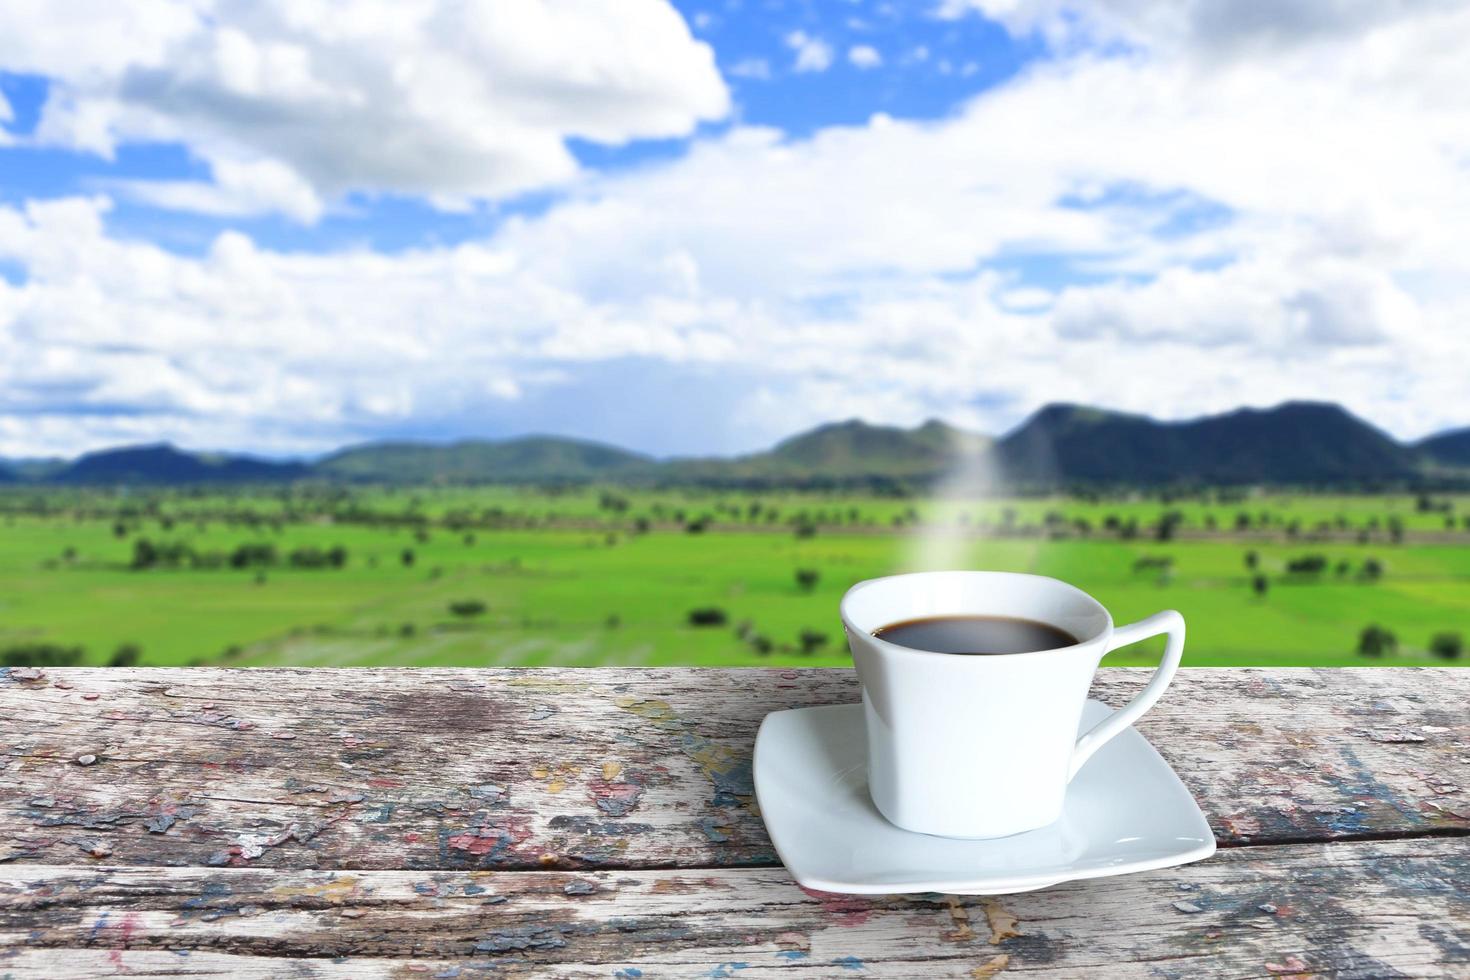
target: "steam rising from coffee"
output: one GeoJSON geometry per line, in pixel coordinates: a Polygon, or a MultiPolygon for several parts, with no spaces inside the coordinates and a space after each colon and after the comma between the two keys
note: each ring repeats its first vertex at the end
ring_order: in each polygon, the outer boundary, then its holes
{"type": "Polygon", "coordinates": [[[909,546],[905,564],[909,570],[946,570],[984,567],[975,553],[980,550],[973,522],[975,505],[995,496],[1001,483],[994,454],[989,447],[975,445],[956,434],[951,434],[949,452],[953,462],[949,470],[931,489],[933,500],[909,546]]]}
{"type": "MultiPolygon", "coordinates": [[[[983,505],[1002,496],[1008,487],[1004,465],[993,445],[979,445],[973,437],[954,430],[950,435],[949,455],[953,461],[948,472],[931,489],[931,505],[916,534],[910,539],[904,562],[905,569],[915,571],[989,568],[984,551],[985,529],[980,522],[983,505]]],[[[1041,445],[1033,440],[1027,448],[1034,464],[1039,461],[1048,470],[1052,454],[1050,444],[1041,445]]]]}

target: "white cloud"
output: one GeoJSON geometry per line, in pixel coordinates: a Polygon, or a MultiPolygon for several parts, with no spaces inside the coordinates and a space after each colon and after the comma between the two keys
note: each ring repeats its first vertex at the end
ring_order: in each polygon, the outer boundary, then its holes
{"type": "Polygon", "coordinates": [[[883,62],[881,54],[871,45],[851,45],[847,54],[849,62],[854,66],[863,70],[873,69],[881,66],[883,62]]]}
{"type": "Polygon", "coordinates": [[[743,59],[729,66],[726,70],[729,75],[736,77],[764,80],[770,80],[772,72],[768,61],[763,58],[754,57],[743,59]]]}
{"type": "Polygon", "coordinates": [[[250,163],[221,159],[213,165],[213,182],[193,181],[134,180],[112,182],[109,187],[133,199],[156,207],[221,216],[246,216],[268,212],[278,212],[303,223],[313,223],[323,214],[324,204],[315,190],[292,169],[276,161],[261,160],[250,163]]]}
{"type": "Polygon", "coordinates": [[[1463,371],[1470,358],[1470,114],[1459,94],[1470,87],[1470,14],[1450,11],[1277,43],[1257,58],[1210,56],[1169,41],[1115,58],[1074,52],[1037,66],[933,123],[876,116],[865,125],[827,128],[804,140],[741,125],[696,143],[681,159],[581,181],[545,213],[509,219],[489,240],[387,256],[357,251],[321,256],[270,253],[238,235],[223,236],[202,259],[107,237],[97,199],[0,208],[0,257],[26,265],[26,283],[0,287],[0,453],[67,451],[125,438],[172,437],[190,444],[317,449],[360,434],[430,424],[443,434],[496,431],[560,401],[576,415],[519,424],[614,438],[625,415],[643,409],[658,422],[643,447],[683,451],[752,448],[814,422],[855,415],[906,423],[937,414],[995,432],[1045,400],[1068,399],[1175,417],[1302,396],[1336,399],[1403,436],[1470,421],[1463,371]],[[1197,222],[1204,205],[1225,217],[1197,222]],[[685,443],[662,433],[688,426],[685,443]]]}
{"type": "Polygon", "coordinates": [[[1464,0],[1286,0],[1264,3],[1242,3],[1237,0],[941,0],[935,11],[939,17],[952,20],[973,12],[999,22],[1015,33],[1040,33],[1059,48],[1074,49],[1080,45],[1122,41],[1152,52],[1210,58],[1244,56],[1265,56],[1326,41],[1355,41],[1374,29],[1462,8],[1464,0]]]}
{"type": "Polygon", "coordinates": [[[788,33],[785,40],[787,46],[795,52],[793,67],[796,72],[822,72],[827,70],[833,62],[834,54],[831,45],[819,37],[810,35],[800,29],[788,33]]]}
{"type": "Polygon", "coordinates": [[[607,144],[688,134],[700,120],[723,117],[730,105],[709,45],[693,39],[683,19],[663,0],[624,0],[613,6],[554,0],[386,3],[376,0],[330,3],[319,0],[90,0],[63,15],[43,0],[14,0],[0,7],[0,69],[45,73],[54,83],[35,137],[40,142],[111,154],[123,140],[179,140],[212,164],[219,187],[166,186],[145,194],[157,202],[221,213],[266,206],[307,220],[345,191],[396,192],[450,200],[489,198],[568,180],[578,169],[564,141],[575,136],[607,144]]]}

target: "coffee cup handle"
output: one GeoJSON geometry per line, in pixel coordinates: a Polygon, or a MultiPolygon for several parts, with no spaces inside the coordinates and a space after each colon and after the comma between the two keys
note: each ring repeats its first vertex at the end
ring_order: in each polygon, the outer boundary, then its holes
{"type": "Polygon", "coordinates": [[[1125,706],[1115,711],[1077,739],[1073,753],[1068,778],[1069,782],[1096,751],[1134,722],[1154,705],[1171,682],[1181,661],[1185,637],[1185,623],[1181,614],[1174,610],[1166,610],[1135,623],[1115,628],[1104,654],[1150,637],[1166,633],[1168,638],[1162,660],[1146,687],[1125,706]]]}

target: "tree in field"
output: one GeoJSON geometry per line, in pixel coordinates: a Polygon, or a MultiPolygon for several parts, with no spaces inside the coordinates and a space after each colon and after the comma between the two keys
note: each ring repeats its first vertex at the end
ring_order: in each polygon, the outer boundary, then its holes
{"type": "Polygon", "coordinates": [[[1397,639],[1393,632],[1376,624],[1370,624],[1361,631],[1358,642],[1357,649],[1358,654],[1374,658],[1395,654],[1397,650],[1397,639]]]}
{"type": "Polygon", "coordinates": [[[804,655],[812,655],[827,644],[830,638],[826,633],[808,628],[800,632],[798,638],[800,653],[804,655]]]}
{"type": "Polygon", "coordinates": [[[108,662],[108,666],[115,667],[130,667],[135,666],[139,663],[141,655],[141,649],[137,644],[125,643],[117,647],[108,662]]]}
{"type": "Polygon", "coordinates": [[[795,579],[798,589],[803,592],[812,592],[820,580],[820,573],[818,569],[803,568],[795,570],[795,579]]]}
{"type": "Polygon", "coordinates": [[[401,553],[400,559],[403,566],[408,567],[413,566],[416,557],[413,549],[409,548],[405,548],[401,553]]]}
{"type": "Polygon", "coordinates": [[[157,562],[157,550],[149,539],[139,538],[134,541],[134,553],[130,566],[135,569],[144,569],[152,567],[157,562]]]}
{"type": "Polygon", "coordinates": [[[1437,656],[1446,659],[1457,659],[1462,655],[1464,648],[1464,641],[1461,633],[1454,631],[1444,631],[1434,634],[1430,641],[1430,651],[1437,656]]]}
{"type": "Polygon", "coordinates": [[[1253,571],[1257,569],[1259,564],[1259,554],[1254,550],[1248,550],[1244,556],[1244,563],[1246,568],[1253,571]]]}
{"type": "Polygon", "coordinates": [[[1286,568],[1288,574],[1306,576],[1318,576],[1328,567],[1328,560],[1326,556],[1321,554],[1309,554],[1288,560],[1286,568]]]}
{"type": "Polygon", "coordinates": [[[1252,588],[1255,595],[1261,598],[1265,598],[1269,589],[1269,583],[1267,577],[1262,574],[1256,574],[1252,579],[1252,588]]]}
{"type": "Polygon", "coordinates": [[[1388,526],[1391,542],[1395,544],[1401,544],[1404,538],[1404,524],[1402,518],[1395,515],[1389,518],[1388,522],[1388,526]]]}
{"type": "Polygon", "coordinates": [[[1382,563],[1377,559],[1373,557],[1369,557],[1363,561],[1359,575],[1364,581],[1374,582],[1381,578],[1384,569],[1382,563]]]}
{"type": "Polygon", "coordinates": [[[481,615],[487,611],[487,604],[477,599],[452,600],[447,606],[450,613],[458,617],[466,619],[481,615]]]}
{"type": "Polygon", "coordinates": [[[80,646],[64,647],[58,644],[41,642],[15,644],[0,650],[0,666],[12,667],[73,666],[81,662],[85,650],[80,646]]]}
{"type": "Polygon", "coordinates": [[[688,611],[687,620],[690,626],[699,627],[724,626],[728,621],[727,612],[717,607],[702,607],[688,611]]]}

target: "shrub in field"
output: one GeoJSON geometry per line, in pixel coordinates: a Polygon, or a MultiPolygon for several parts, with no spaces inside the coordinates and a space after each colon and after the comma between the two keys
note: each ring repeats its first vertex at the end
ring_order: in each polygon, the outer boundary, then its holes
{"type": "Polygon", "coordinates": [[[1252,577],[1252,588],[1255,595],[1259,597],[1263,598],[1267,595],[1269,588],[1269,582],[1266,576],[1262,574],[1258,574],[1252,577]]]}
{"type": "Polygon", "coordinates": [[[716,607],[701,607],[689,611],[687,618],[689,625],[696,627],[725,626],[729,620],[727,614],[723,609],[716,607]]]}
{"type": "Polygon", "coordinates": [[[155,543],[145,538],[137,538],[134,543],[134,551],[130,566],[133,570],[142,570],[157,567],[175,568],[195,564],[196,555],[189,545],[179,542],[163,542],[155,543]]]}
{"type": "Polygon", "coordinates": [[[1314,576],[1319,575],[1328,567],[1328,560],[1326,556],[1321,554],[1311,554],[1287,560],[1286,568],[1288,574],[1307,576],[1314,576]]]}
{"type": "Polygon", "coordinates": [[[808,539],[814,537],[817,532],[817,525],[808,521],[802,521],[795,525],[795,536],[800,539],[808,539]]]}
{"type": "Polygon", "coordinates": [[[481,615],[487,611],[487,604],[477,599],[453,600],[448,605],[448,609],[453,615],[463,618],[469,618],[481,615]]]}
{"type": "Polygon", "coordinates": [[[414,564],[416,556],[412,548],[405,548],[401,553],[400,558],[401,564],[406,567],[410,567],[414,564]]]}
{"type": "Polygon", "coordinates": [[[1254,550],[1248,550],[1244,556],[1244,563],[1246,568],[1253,571],[1259,566],[1259,554],[1254,550]]]}
{"type": "Polygon", "coordinates": [[[293,568],[306,569],[340,568],[345,565],[347,553],[345,548],[337,546],[324,550],[311,545],[292,550],[288,557],[288,562],[293,568]]]}
{"type": "Polygon", "coordinates": [[[1370,557],[1364,560],[1359,573],[1359,577],[1366,581],[1376,581],[1382,576],[1384,568],[1381,562],[1377,558],[1370,557]]]}
{"type": "Polygon", "coordinates": [[[139,663],[142,650],[137,644],[126,643],[117,647],[108,662],[108,666],[115,667],[130,667],[135,666],[139,663]]]}
{"type": "Polygon", "coordinates": [[[830,637],[826,633],[808,628],[799,632],[798,639],[800,653],[804,655],[812,655],[829,643],[830,637]]]}
{"type": "Polygon", "coordinates": [[[1357,647],[1357,651],[1360,655],[1372,657],[1380,657],[1397,653],[1397,639],[1393,632],[1376,624],[1370,624],[1361,631],[1357,647]]]}
{"type": "Polygon", "coordinates": [[[81,662],[85,650],[79,646],[64,647],[58,644],[42,642],[36,642],[12,645],[0,650],[0,666],[15,667],[73,666],[81,662]]]}
{"type": "Polygon", "coordinates": [[[230,555],[229,560],[230,567],[238,569],[266,567],[277,563],[277,552],[275,546],[269,543],[247,543],[239,545],[230,555]]]}
{"type": "Polygon", "coordinates": [[[1461,633],[1454,631],[1443,631],[1432,635],[1430,642],[1430,651],[1437,656],[1446,659],[1457,659],[1462,655],[1464,648],[1464,641],[1461,633]]]}
{"type": "Polygon", "coordinates": [[[795,580],[798,588],[804,592],[812,592],[820,580],[820,573],[819,569],[802,568],[795,571],[795,580]]]}

